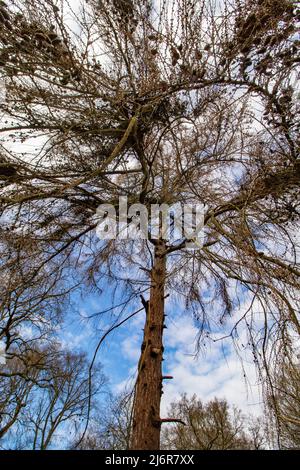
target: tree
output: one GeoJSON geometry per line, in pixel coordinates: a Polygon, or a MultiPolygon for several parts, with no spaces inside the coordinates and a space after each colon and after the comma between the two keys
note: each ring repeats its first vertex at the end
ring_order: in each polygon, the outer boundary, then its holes
{"type": "Polygon", "coordinates": [[[1,423],[0,438],[3,438],[19,421],[23,411],[24,407],[28,406],[32,395],[35,389],[42,390],[50,385],[51,379],[51,374],[49,374],[49,369],[57,357],[57,352],[52,350],[44,351],[30,344],[26,350],[21,350],[15,351],[15,354],[8,358],[0,370],[1,408],[1,423]]]}
{"type": "Polygon", "coordinates": [[[247,420],[247,427],[248,435],[250,439],[251,446],[250,448],[254,450],[268,449],[272,449],[272,442],[271,435],[266,417],[253,417],[249,416],[247,420]]]}
{"type": "Polygon", "coordinates": [[[70,440],[69,436],[75,433],[82,424],[86,416],[89,401],[102,389],[105,382],[103,375],[98,373],[96,385],[93,389],[90,398],[89,393],[88,374],[86,373],[87,363],[86,359],[82,356],[73,354],[64,354],[61,363],[57,366],[57,371],[52,380],[51,386],[43,390],[33,401],[25,412],[24,421],[24,425],[33,435],[33,449],[46,450],[59,436],[58,431],[70,435],[63,440],[65,441],[70,440]]]}
{"type": "Polygon", "coordinates": [[[92,399],[92,409],[95,409],[95,398],[98,393],[103,390],[106,380],[99,368],[94,370],[96,383],[90,391],[89,383],[88,364],[86,357],[81,354],[60,350],[52,345],[48,348],[31,350],[20,356],[9,359],[0,372],[0,386],[1,394],[0,407],[1,415],[0,438],[2,443],[13,441],[16,448],[28,448],[44,450],[52,446],[59,437],[59,433],[64,436],[65,443],[72,440],[73,436],[82,430],[90,401],[92,399]]]}
{"type": "Polygon", "coordinates": [[[273,442],[283,449],[300,449],[300,370],[299,363],[294,354],[292,355],[284,348],[282,358],[273,372],[273,387],[266,396],[266,401],[269,412],[269,421],[270,427],[273,431],[273,442]]]}
{"type": "Polygon", "coordinates": [[[131,449],[155,449],[159,447],[161,423],[160,404],[162,383],[163,335],[166,296],[173,291],[185,298],[187,307],[194,315],[201,335],[211,336],[210,322],[223,323],[226,316],[247,296],[249,310],[238,319],[231,333],[233,337],[242,321],[248,329],[249,345],[253,350],[255,362],[267,370],[267,346],[275,339],[281,340],[291,328],[299,334],[296,290],[299,283],[299,271],[295,257],[297,242],[290,233],[298,227],[298,202],[295,191],[300,179],[298,154],[297,85],[294,79],[299,62],[298,45],[295,34],[299,17],[298,2],[261,0],[226,1],[219,5],[212,1],[183,0],[163,1],[158,6],[149,0],[125,2],[89,1],[77,12],[66,2],[60,10],[54,1],[16,0],[11,6],[1,6],[2,78],[7,93],[0,107],[3,114],[3,152],[0,171],[1,209],[6,231],[2,230],[1,243],[14,242],[14,249],[6,254],[1,266],[2,273],[13,272],[16,261],[23,275],[6,289],[7,303],[19,298],[18,289],[22,290],[28,302],[42,279],[51,279],[53,291],[68,276],[68,289],[59,290],[56,298],[63,299],[79,285],[94,284],[100,290],[106,279],[126,296],[121,307],[112,304],[115,326],[125,321],[124,308],[133,304],[144,293],[149,291],[149,299],[142,298],[146,319],[135,390],[131,449]],[[94,213],[101,203],[112,203],[119,213],[119,196],[128,196],[128,203],[142,203],[147,209],[153,204],[204,203],[205,240],[201,250],[187,251],[188,235],[171,243],[163,235],[134,243],[122,240],[97,241],[94,230],[99,221],[94,213]],[[255,307],[259,309],[264,320],[262,329],[254,320],[255,307]],[[209,286],[211,294],[209,302],[203,295],[209,286]],[[35,148],[24,146],[36,141],[35,148]]]}
{"type": "MultiPolygon", "coordinates": [[[[224,400],[220,400],[216,398],[204,404],[195,395],[189,398],[184,394],[179,401],[170,404],[169,417],[175,417],[185,423],[185,425],[177,424],[165,430],[162,434],[162,447],[166,449],[185,450],[189,449],[194,450],[223,450],[252,449],[258,446],[258,438],[254,444],[251,437],[247,431],[246,418],[238,408],[232,407],[224,400]]],[[[260,446],[262,437],[260,436],[260,446]]]]}
{"type": "Polygon", "coordinates": [[[78,447],[76,439],[73,446],[81,450],[97,450],[101,449],[116,450],[127,450],[130,448],[132,427],[132,392],[125,391],[116,396],[111,396],[109,401],[107,401],[105,409],[100,409],[101,414],[99,415],[95,414],[94,418],[86,434],[78,447]]]}
{"type": "MultiPolygon", "coordinates": [[[[164,429],[161,436],[161,448],[168,450],[185,450],[189,449],[202,450],[261,449],[266,448],[269,444],[267,429],[267,424],[263,418],[244,415],[237,407],[229,405],[226,400],[214,399],[204,404],[196,395],[189,398],[183,394],[180,399],[170,404],[168,415],[172,422],[175,418],[178,423],[164,429]]],[[[99,416],[95,415],[90,427],[79,447],[80,450],[97,450],[101,449],[120,450],[126,450],[130,447],[132,427],[132,394],[125,391],[116,397],[112,397],[109,405],[102,409],[99,416]]]]}

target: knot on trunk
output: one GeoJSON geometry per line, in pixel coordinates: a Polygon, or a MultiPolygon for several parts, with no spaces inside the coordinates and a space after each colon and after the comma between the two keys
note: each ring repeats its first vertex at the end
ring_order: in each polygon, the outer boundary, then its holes
{"type": "Polygon", "coordinates": [[[152,347],[150,351],[150,355],[153,357],[157,357],[161,352],[162,354],[162,349],[160,348],[156,348],[152,347]]]}

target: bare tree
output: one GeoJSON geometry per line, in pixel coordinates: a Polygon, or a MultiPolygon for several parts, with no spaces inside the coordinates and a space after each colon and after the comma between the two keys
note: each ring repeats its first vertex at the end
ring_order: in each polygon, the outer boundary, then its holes
{"type": "Polygon", "coordinates": [[[15,424],[18,423],[24,409],[29,403],[35,388],[41,390],[50,386],[51,380],[51,374],[49,374],[49,370],[51,363],[57,359],[57,351],[49,350],[45,351],[40,350],[36,345],[28,344],[26,350],[19,350],[6,360],[5,364],[1,366],[0,375],[1,403],[1,423],[0,438],[6,435],[15,424]]]}
{"type": "MultiPolygon", "coordinates": [[[[243,414],[236,406],[230,406],[226,400],[215,399],[205,403],[198,399],[195,395],[190,398],[183,394],[180,399],[170,404],[168,416],[172,422],[175,418],[178,422],[172,426],[163,429],[161,437],[161,448],[171,450],[185,450],[189,449],[200,450],[225,450],[240,449],[259,450],[270,446],[267,429],[268,423],[261,417],[256,417],[243,414]]],[[[99,415],[95,414],[88,431],[78,448],[82,450],[97,450],[101,449],[120,450],[127,450],[130,446],[130,440],[132,429],[132,393],[123,392],[115,398],[111,397],[110,404],[103,409],[99,415]]]]}
{"type": "Polygon", "coordinates": [[[90,400],[94,409],[96,405],[95,399],[97,394],[103,391],[106,380],[99,367],[94,370],[95,382],[91,391],[89,387],[88,361],[83,354],[69,353],[53,347],[47,349],[31,351],[28,355],[26,363],[24,355],[17,362],[16,358],[10,360],[0,374],[0,386],[3,393],[1,397],[1,431],[0,438],[4,438],[9,431],[7,443],[13,440],[20,449],[21,447],[44,450],[54,445],[58,442],[63,442],[62,447],[67,448],[67,444],[78,434],[83,427],[90,400]]]}
{"type": "Polygon", "coordinates": [[[133,393],[125,391],[115,397],[111,396],[109,401],[106,401],[105,410],[100,405],[100,415],[95,414],[87,433],[85,435],[79,446],[78,447],[76,439],[74,445],[81,450],[97,450],[101,449],[118,450],[129,450],[131,442],[133,393]]]}
{"type": "MultiPolygon", "coordinates": [[[[179,400],[170,405],[169,413],[170,417],[175,417],[185,424],[175,424],[164,430],[162,434],[162,447],[166,449],[184,450],[188,449],[199,450],[221,450],[244,449],[251,449],[255,448],[252,438],[247,431],[247,423],[246,418],[238,408],[232,407],[224,400],[220,400],[216,398],[204,404],[195,395],[189,399],[185,394],[179,400]]],[[[255,444],[257,445],[258,441],[257,438],[255,444]]]]}
{"type": "Polygon", "coordinates": [[[282,351],[281,359],[272,373],[273,377],[272,383],[273,387],[266,395],[266,402],[269,412],[269,425],[273,432],[273,443],[283,449],[300,449],[300,379],[300,370],[299,361],[294,354],[289,353],[285,347],[282,351]]]}
{"type": "Polygon", "coordinates": [[[249,415],[246,419],[247,419],[247,434],[249,438],[251,444],[249,449],[256,450],[268,449],[272,448],[272,440],[268,421],[265,416],[254,417],[249,415]]]}
{"type": "Polygon", "coordinates": [[[15,260],[25,273],[16,285],[11,281],[6,296],[15,299],[20,284],[28,302],[43,279],[53,279],[56,289],[66,273],[74,273],[68,284],[70,291],[85,282],[98,287],[107,279],[119,290],[125,288],[126,298],[121,307],[112,306],[116,326],[125,320],[124,308],[149,290],[149,299],[141,298],[146,314],[144,334],[135,390],[131,449],[155,449],[159,447],[161,426],[160,405],[162,383],[163,335],[166,296],[174,292],[184,297],[200,328],[199,345],[203,334],[210,336],[210,321],[222,323],[235,306],[247,296],[250,307],[238,320],[229,336],[235,337],[238,325],[245,323],[256,364],[268,371],[268,345],[275,339],[280,340],[292,330],[300,332],[296,289],[299,285],[299,272],[295,255],[298,241],[292,235],[300,223],[296,189],[299,182],[299,130],[296,74],[299,61],[297,31],[299,16],[298,2],[261,0],[225,1],[221,3],[191,0],[110,2],[90,0],[74,12],[69,2],[17,0],[1,7],[1,76],[7,93],[1,105],[3,145],[0,170],[1,210],[5,226],[0,239],[17,240],[12,254],[6,256],[1,267],[3,274],[14,272],[15,260]],[[159,238],[133,243],[122,240],[97,241],[94,230],[98,222],[95,212],[100,203],[111,203],[119,210],[118,202],[121,195],[127,195],[129,203],[139,202],[150,208],[151,204],[205,203],[205,240],[201,250],[186,250],[188,236],[171,243],[160,233],[159,238]],[[263,322],[263,328],[254,319],[258,309],[263,322]],[[208,302],[203,294],[208,286],[212,294],[208,302]]]}

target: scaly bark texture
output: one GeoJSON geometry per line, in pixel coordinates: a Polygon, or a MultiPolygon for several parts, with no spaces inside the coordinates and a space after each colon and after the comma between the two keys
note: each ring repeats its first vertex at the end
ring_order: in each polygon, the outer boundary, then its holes
{"type": "Polygon", "coordinates": [[[164,314],[164,291],[166,267],[165,242],[159,241],[155,247],[154,262],[151,272],[151,282],[150,297],[146,311],[146,319],[141,354],[138,369],[138,373],[135,394],[131,450],[155,450],[159,449],[160,443],[160,429],[161,425],[160,416],[160,406],[162,391],[162,369],[164,314]]]}

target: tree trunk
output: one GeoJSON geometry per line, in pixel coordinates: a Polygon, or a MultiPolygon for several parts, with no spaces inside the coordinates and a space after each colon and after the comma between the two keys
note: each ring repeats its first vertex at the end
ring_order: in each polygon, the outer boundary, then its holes
{"type": "Polygon", "coordinates": [[[136,450],[155,450],[159,449],[160,443],[160,429],[161,425],[160,416],[160,406],[162,391],[162,364],[163,348],[164,308],[164,291],[166,267],[165,242],[159,240],[155,247],[153,267],[151,271],[151,278],[150,299],[146,307],[146,317],[143,340],[138,368],[138,373],[135,392],[131,449],[136,450]]]}

